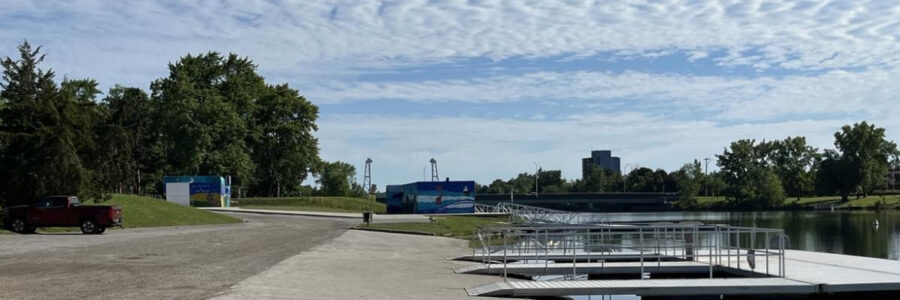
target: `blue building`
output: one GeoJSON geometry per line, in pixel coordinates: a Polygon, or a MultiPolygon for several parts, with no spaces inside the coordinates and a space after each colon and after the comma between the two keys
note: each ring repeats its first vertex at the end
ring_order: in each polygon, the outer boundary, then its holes
{"type": "Polygon", "coordinates": [[[387,214],[431,214],[454,213],[474,213],[475,181],[437,181],[435,182],[417,182],[401,185],[386,185],[386,193],[385,202],[387,206],[387,214]]]}

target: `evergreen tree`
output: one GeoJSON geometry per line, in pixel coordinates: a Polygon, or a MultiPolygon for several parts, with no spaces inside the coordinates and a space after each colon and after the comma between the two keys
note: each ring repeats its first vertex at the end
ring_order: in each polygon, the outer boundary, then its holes
{"type": "Polygon", "coordinates": [[[19,60],[7,57],[0,62],[3,69],[0,96],[3,106],[0,110],[0,117],[3,121],[0,131],[0,142],[3,153],[0,157],[3,167],[0,171],[0,184],[4,185],[2,191],[5,201],[15,203],[29,202],[41,196],[53,194],[71,194],[83,196],[87,199],[100,198],[100,190],[91,183],[91,171],[84,166],[93,146],[93,123],[96,119],[94,99],[97,93],[96,84],[93,80],[65,80],[60,89],[54,81],[54,73],[50,70],[44,71],[37,66],[45,59],[40,53],[40,47],[34,48],[27,41],[19,46],[19,60]]]}

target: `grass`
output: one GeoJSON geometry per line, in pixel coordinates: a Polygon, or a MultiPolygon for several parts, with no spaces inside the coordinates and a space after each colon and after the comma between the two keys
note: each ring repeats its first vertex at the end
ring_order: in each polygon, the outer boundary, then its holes
{"type": "MultiPolygon", "coordinates": [[[[84,204],[88,205],[118,205],[122,207],[124,227],[128,228],[172,226],[240,223],[240,219],[180,205],[153,198],[131,195],[114,194],[109,201],[99,204],[84,204]]],[[[72,227],[73,228],[41,228],[40,232],[63,232],[76,231],[80,229],[72,227]]],[[[10,233],[3,228],[0,233],[10,233]]]]}
{"type": "Polygon", "coordinates": [[[372,209],[375,213],[386,213],[386,208],[385,204],[361,198],[343,197],[285,197],[283,198],[252,198],[232,199],[238,202],[238,206],[242,208],[270,209],[283,210],[310,211],[335,212],[353,212],[360,213],[369,209],[370,205],[372,209]]]}
{"type": "MultiPolygon", "coordinates": [[[[492,217],[458,216],[447,216],[445,217],[435,216],[435,222],[427,223],[377,223],[371,224],[369,228],[402,231],[431,233],[439,236],[469,239],[479,227],[488,226],[495,226],[504,224],[507,220],[507,217],[492,217]]],[[[363,227],[363,224],[358,227],[363,227]]]]}
{"type": "Polygon", "coordinates": [[[112,199],[102,204],[107,205],[120,205],[123,209],[123,220],[125,228],[191,225],[219,224],[236,223],[242,220],[228,216],[168,202],[162,200],[132,195],[113,195],[112,199]]]}
{"type": "MultiPolygon", "coordinates": [[[[798,200],[795,198],[786,198],[784,202],[784,207],[796,207],[811,208],[817,205],[832,204],[837,208],[866,208],[870,209],[879,208],[900,208],[900,195],[870,195],[869,197],[857,199],[851,196],[847,203],[841,203],[841,196],[802,197],[798,200]]],[[[696,200],[700,209],[721,208],[725,208],[727,203],[726,197],[701,197],[696,200]]]]}

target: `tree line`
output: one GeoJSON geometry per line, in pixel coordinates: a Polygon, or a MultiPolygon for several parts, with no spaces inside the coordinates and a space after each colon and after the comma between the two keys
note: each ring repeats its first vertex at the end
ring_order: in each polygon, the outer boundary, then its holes
{"type": "Polygon", "coordinates": [[[787,197],[798,199],[808,196],[826,196],[839,195],[845,203],[851,196],[864,197],[877,190],[888,188],[888,173],[890,168],[900,168],[900,154],[895,143],[886,139],[885,130],[867,122],[844,126],[834,134],[835,148],[822,151],[807,144],[805,137],[788,137],[782,140],[766,141],[743,139],[731,143],[715,160],[718,170],[707,174],[701,161],[694,160],[671,172],[643,167],[633,169],[624,176],[590,164],[584,178],[573,180],[563,179],[559,170],[538,170],[537,174],[522,173],[508,180],[497,179],[489,184],[478,186],[478,193],[535,193],[535,179],[537,179],[537,193],[572,192],[670,192],[679,194],[679,206],[686,208],[696,207],[698,196],[725,197],[725,206],[737,208],[766,208],[783,206],[787,197]]]}
{"type": "Polygon", "coordinates": [[[96,80],[64,78],[57,83],[55,71],[39,67],[45,58],[38,47],[32,47],[27,41],[18,46],[18,58],[5,57],[1,62],[3,71],[0,88],[0,204],[23,203],[39,197],[54,194],[71,194],[90,199],[106,199],[109,192],[130,192],[144,194],[162,194],[161,177],[165,175],[208,175],[231,176],[234,194],[257,196],[276,196],[297,195],[313,188],[301,184],[311,174],[327,174],[318,181],[327,193],[351,193],[355,171],[352,166],[339,162],[324,162],[319,159],[318,140],[313,136],[319,109],[287,84],[270,84],[256,72],[257,66],[248,58],[211,52],[198,55],[187,55],[168,65],[168,76],[151,81],[149,93],[139,88],[115,85],[102,97],[96,80]]]}

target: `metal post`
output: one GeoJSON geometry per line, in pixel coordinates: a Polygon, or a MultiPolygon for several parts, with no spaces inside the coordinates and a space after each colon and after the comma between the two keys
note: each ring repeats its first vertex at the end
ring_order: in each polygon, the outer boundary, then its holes
{"type": "Polygon", "coordinates": [[[548,235],[549,229],[546,229],[545,232],[544,238],[545,258],[545,273],[546,273],[548,269],[549,259],[549,252],[548,235]]]}
{"type": "Polygon", "coordinates": [[[504,272],[503,274],[505,283],[507,280],[507,246],[506,231],[501,231],[501,237],[503,240],[503,260],[504,272]]]}
{"type": "Polygon", "coordinates": [[[785,236],[783,230],[780,233],[780,255],[781,253],[780,261],[781,259],[780,266],[780,277],[785,277],[785,265],[784,265],[786,261],[785,254],[785,236]]]}
{"type": "Polygon", "coordinates": [[[769,250],[770,246],[769,235],[769,231],[766,231],[765,234],[765,242],[766,254],[765,258],[766,262],[766,275],[769,275],[769,250]]]}
{"type": "Polygon", "coordinates": [[[709,233],[711,232],[707,232],[707,240],[708,248],[709,256],[708,254],[709,260],[709,274],[711,280],[713,277],[713,246],[714,248],[713,240],[713,236],[709,233]]]}
{"type": "Polygon", "coordinates": [[[639,246],[640,255],[639,253],[640,259],[640,271],[641,269],[640,275],[640,279],[643,280],[644,278],[644,262],[643,249],[644,245],[643,240],[643,228],[639,229],[639,233],[640,247],[639,246]]]}
{"type": "Polygon", "coordinates": [[[657,270],[658,272],[661,268],[661,262],[660,247],[660,243],[659,230],[657,227],[655,230],[654,228],[656,239],[656,251],[655,255],[657,256],[658,263],[657,270]]]}
{"type": "Polygon", "coordinates": [[[492,257],[492,253],[490,248],[492,245],[492,238],[493,234],[491,231],[488,236],[487,255],[483,255],[483,260],[484,258],[486,265],[487,263],[488,270],[489,275],[491,270],[491,265],[490,261],[492,257]]]}

